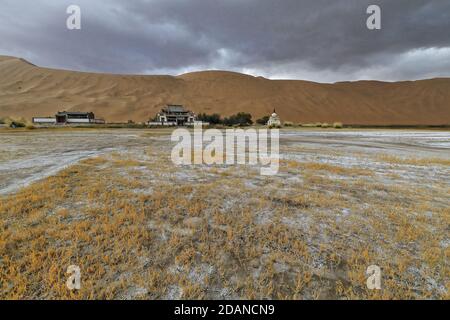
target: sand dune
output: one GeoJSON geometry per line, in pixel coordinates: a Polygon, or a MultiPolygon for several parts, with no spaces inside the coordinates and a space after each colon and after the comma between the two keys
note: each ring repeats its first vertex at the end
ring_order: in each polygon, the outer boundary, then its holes
{"type": "Polygon", "coordinates": [[[36,66],[22,59],[12,57],[0,56],[0,116],[22,116],[27,117],[52,115],[59,110],[91,111],[110,122],[133,120],[139,122],[148,120],[152,116],[166,103],[184,104],[195,112],[219,113],[225,115],[243,111],[251,113],[255,119],[268,114],[275,108],[283,120],[303,123],[320,122],[342,122],[348,124],[387,125],[435,125],[450,124],[450,78],[388,83],[373,81],[344,82],[332,84],[324,84],[295,80],[273,80],[225,71],[210,71],[190,73],[178,76],[150,76],[101,74],[49,69],[36,66]]]}

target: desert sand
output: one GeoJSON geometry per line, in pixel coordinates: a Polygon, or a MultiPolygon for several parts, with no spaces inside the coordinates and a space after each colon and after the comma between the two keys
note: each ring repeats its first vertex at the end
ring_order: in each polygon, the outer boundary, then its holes
{"type": "Polygon", "coordinates": [[[274,108],[283,120],[299,123],[309,123],[320,122],[369,125],[450,125],[450,79],[446,78],[401,82],[358,81],[326,84],[297,80],[274,80],[226,71],[209,71],[189,73],[178,76],[128,75],[121,75],[90,73],[52,69],[36,66],[20,58],[0,56],[0,116],[18,116],[30,119],[34,116],[53,116],[55,112],[64,110],[81,111],[93,111],[97,116],[105,119],[109,122],[124,122],[128,120],[143,122],[154,116],[163,105],[170,103],[184,105],[195,112],[218,113],[224,116],[243,111],[251,113],[254,119],[270,114],[274,108]]]}

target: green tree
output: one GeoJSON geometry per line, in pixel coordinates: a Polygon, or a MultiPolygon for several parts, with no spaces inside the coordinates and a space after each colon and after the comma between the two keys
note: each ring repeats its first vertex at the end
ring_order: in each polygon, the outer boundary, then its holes
{"type": "Polygon", "coordinates": [[[232,126],[233,125],[245,126],[252,125],[253,123],[251,114],[242,112],[236,114],[224,119],[223,123],[226,125],[232,126]]]}
{"type": "Polygon", "coordinates": [[[256,123],[260,124],[261,125],[266,125],[270,118],[269,116],[265,116],[261,118],[257,120],[256,119],[256,123]]]}
{"type": "Polygon", "coordinates": [[[210,123],[211,124],[219,124],[222,122],[221,117],[220,115],[216,113],[209,115],[205,113],[201,113],[197,115],[197,120],[210,123]]]}

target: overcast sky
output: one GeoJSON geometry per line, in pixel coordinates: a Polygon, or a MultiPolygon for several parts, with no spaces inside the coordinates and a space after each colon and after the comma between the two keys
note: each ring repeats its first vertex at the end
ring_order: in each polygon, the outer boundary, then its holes
{"type": "Polygon", "coordinates": [[[57,0],[0,0],[0,54],[22,57],[40,66],[86,71],[134,74],[179,74],[192,71],[211,69],[233,70],[274,79],[302,79],[323,82],[369,79],[394,81],[441,77],[450,77],[450,1],[446,0],[153,0],[57,0]],[[367,8],[372,3],[382,8],[382,30],[368,30],[366,26],[367,8]],[[68,30],[66,26],[67,8],[71,3],[81,7],[81,30],[68,30]]]}

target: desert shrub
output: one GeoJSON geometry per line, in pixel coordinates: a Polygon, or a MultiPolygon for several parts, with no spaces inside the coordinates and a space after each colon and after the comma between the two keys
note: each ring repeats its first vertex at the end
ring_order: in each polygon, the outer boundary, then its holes
{"type": "Polygon", "coordinates": [[[270,118],[269,116],[265,116],[261,118],[257,120],[256,119],[256,123],[262,125],[266,125],[270,118]]]}
{"type": "Polygon", "coordinates": [[[18,118],[7,117],[3,118],[3,123],[9,127],[14,128],[23,128],[27,126],[27,124],[30,124],[27,120],[23,118],[18,118]]]}
{"type": "Polygon", "coordinates": [[[333,125],[334,128],[338,129],[343,128],[343,124],[340,122],[335,122],[333,125]]]}
{"type": "Polygon", "coordinates": [[[8,125],[9,126],[13,121],[14,120],[10,117],[4,117],[0,119],[0,124],[8,125]]]}
{"type": "Polygon", "coordinates": [[[294,125],[293,122],[287,121],[285,123],[284,121],[284,126],[288,127],[292,127],[294,125]]]}
{"type": "Polygon", "coordinates": [[[326,123],[322,123],[321,126],[323,128],[329,128],[330,126],[330,124],[326,123]]]}

